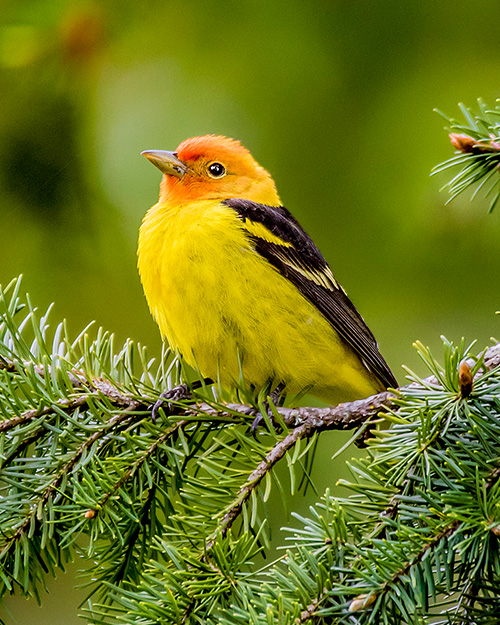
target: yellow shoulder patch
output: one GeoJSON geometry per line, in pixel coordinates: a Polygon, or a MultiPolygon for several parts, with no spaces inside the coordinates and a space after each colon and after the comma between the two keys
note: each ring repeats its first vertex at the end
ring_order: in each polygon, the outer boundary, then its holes
{"type": "Polygon", "coordinates": [[[262,224],[258,222],[250,221],[249,219],[245,219],[244,226],[248,232],[252,235],[271,243],[285,247],[293,247],[292,243],[286,242],[279,237],[275,235],[262,224]]]}
{"type": "MultiPolygon", "coordinates": [[[[331,291],[335,289],[340,289],[344,290],[335,279],[329,266],[316,269],[301,263],[297,256],[295,259],[296,253],[291,255],[284,250],[280,253],[279,249],[273,253],[286,265],[302,275],[308,280],[331,291]]],[[[272,243],[282,248],[290,248],[294,249],[293,243],[287,242],[271,232],[266,226],[259,222],[252,221],[246,217],[243,223],[243,227],[252,235],[269,243],[272,243]]]]}

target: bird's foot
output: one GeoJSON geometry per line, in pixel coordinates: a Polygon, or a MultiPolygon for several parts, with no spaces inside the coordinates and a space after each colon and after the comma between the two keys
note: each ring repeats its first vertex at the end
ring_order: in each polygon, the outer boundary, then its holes
{"type": "MultiPolygon", "coordinates": [[[[285,383],[281,383],[269,394],[269,398],[274,406],[278,406],[280,404],[281,396],[285,387],[285,383]]],[[[252,423],[251,428],[252,435],[255,437],[259,426],[264,418],[262,412],[259,412],[252,423]]],[[[276,425],[273,412],[269,405],[267,399],[264,403],[265,409],[273,427],[276,427],[276,425]]]]}
{"type": "Polygon", "coordinates": [[[186,384],[181,384],[166,392],[162,392],[159,398],[152,407],[151,416],[154,423],[158,417],[160,408],[162,408],[167,415],[172,413],[173,409],[173,405],[172,402],[191,399],[191,392],[189,388],[186,384]]]}
{"type": "MultiPolygon", "coordinates": [[[[257,432],[258,429],[260,425],[264,418],[261,412],[259,412],[252,423],[251,428],[251,432],[253,437],[256,438],[257,432]]],[[[268,406],[266,406],[268,415],[271,420],[271,423],[273,423],[273,417],[269,410],[268,406]]]]}
{"type": "Polygon", "coordinates": [[[151,414],[153,422],[155,422],[158,416],[160,408],[163,408],[164,412],[168,415],[172,413],[174,407],[172,402],[176,402],[184,400],[188,400],[192,399],[191,391],[195,390],[207,385],[213,384],[213,381],[209,377],[204,379],[193,382],[190,387],[186,384],[180,384],[169,390],[160,394],[160,397],[151,408],[151,414]]]}

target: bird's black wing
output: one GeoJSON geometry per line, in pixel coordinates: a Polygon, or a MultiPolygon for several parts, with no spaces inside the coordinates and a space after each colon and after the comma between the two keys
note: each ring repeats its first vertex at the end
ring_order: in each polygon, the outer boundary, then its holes
{"type": "Polygon", "coordinates": [[[318,309],[346,342],[354,349],[369,370],[387,387],[397,387],[398,383],[389,367],[379,352],[376,340],[359,313],[342,288],[335,279],[328,264],[310,237],[286,208],[269,206],[242,199],[227,199],[222,202],[235,211],[244,224],[256,251],[272,265],[300,291],[304,297],[318,309]]]}

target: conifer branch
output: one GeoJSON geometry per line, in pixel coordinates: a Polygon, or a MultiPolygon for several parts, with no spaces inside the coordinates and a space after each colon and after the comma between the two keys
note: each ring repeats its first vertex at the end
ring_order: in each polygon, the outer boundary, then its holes
{"type": "MultiPolygon", "coordinates": [[[[72,410],[71,401],[75,402],[74,407],[82,406],[89,398],[97,396],[97,392],[101,394],[118,406],[132,410],[137,410],[141,407],[141,403],[134,399],[130,394],[124,393],[115,385],[105,379],[99,378],[93,378],[89,379],[80,371],[73,369],[66,372],[69,378],[75,391],[80,391],[87,394],[79,396],[72,400],[64,400],[57,404],[63,409],[72,410]]],[[[26,360],[18,362],[0,357],[0,369],[13,373],[24,371],[31,369],[41,378],[49,377],[52,373],[49,367],[42,366],[31,360],[26,360]]],[[[20,423],[42,415],[50,413],[50,406],[47,406],[36,414],[36,410],[28,411],[23,415],[19,415],[20,423]]]]}
{"type": "MultiPolygon", "coordinates": [[[[110,336],[102,332],[94,342],[86,338],[76,347],[65,338],[48,344],[32,312],[35,338],[25,340],[10,317],[0,329],[0,408],[6,417],[0,424],[3,487],[0,516],[3,544],[0,548],[0,575],[4,590],[17,583],[24,594],[34,593],[48,571],[55,570],[59,557],[83,534],[91,547],[94,586],[106,603],[98,623],[110,623],[109,600],[124,622],[190,622],[192,617],[212,625],[247,625],[262,625],[271,613],[299,624],[326,620],[364,624],[366,615],[411,612],[431,587],[433,571],[423,570],[430,552],[437,558],[456,549],[455,530],[465,540],[482,532],[473,525],[464,504],[461,518],[444,498],[463,493],[475,498],[476,479],[494,503],[497,495],[500,419],[496,411],[499,383],[500,345],[493,346],[476,358],[464,346],[456,348],[445,342],[445,366],[440,366],[422,346],[417,346],[432,375],[422,380],[410,374],[410,383],[398,390],[331,407],[276,408],[277,431],[252,439],[247,430],[253,417],[250,406],[210,402],[194,389],[192,398],[174,401],[156,422],[148,416],[159,391],[178,385],[170,359],[161,362],[156,373],[146,355],[140,352],[140,378],[132,373],[131,343],[115,354],[110,336]],[[293,550],[267,573],[248,576],[255,553],[267,550],[268,533],[260,518],[268,497],[278,491],[287,496],[275,468],[286,457],[292,483],[296,471],[308,471],[307,455],[317,432],[358,428],[387,414],[391,427],[373,435],[366,459],[353,466],[362,478],[349,499],[327,499],[328,518],[309,525],[293,550]],[[420,575],[418,592],[407,581],[420,575]],[[464,467],[465,477],[452,474],[464,467]],[[398,604],[401,592],[407,607],[398,604]],[[346,614],[349,605],[358,610],[346,614]]],[[[478,584],[477,599],[460,603],[460,614],[481,609],[484,585],[478,584]]],[[[494,514],[477,522],[494,541],[500,526],[494,514]]],[[[444,563],[447,576],[466,575],[457,566],[444,563]]],[[[440,583],[439,593],[455,590],[440,583]]]]}
{"type": "MultiPolygon", "coordinates": [[[[368,417],[376,416],[383,407],[389,407],[394,405],[395,394],[385,391],[371,397],[324,408],[312,407],[288,408],[276,407],[286,425],[290,427],[308,423],[307,431],[329,429],[345,430],[358,428],[368,417]]],[[[0,422],[0,433],[53,412],[56,407],[71,413],[76,408],[85,406],[89,400],[101,394],[118,407],[130,410],[146,410],[155,400],[151,397],[145,397],[140,402],[108,381],[96,378],[88,379],[79,372],[74,370],[70,372],[73,385],[75,391],[83,391],[84,394],[68,400],[61,400],[54,406],[49,405],[42,408],[29,410],[18,416],[0,422]]],[[[179,401],[172,414],[183,416],[205,415],[209,418],[219,416],[234,417],[237,412],[244,418],[253,413],[253,407],[247,404],[228,404],[229,413],[205,402],[183,406],[179,401]]],[[[22,366],[26,368],[31,367],[41,377],[52,374],[49,370],[32,362],[25,361],[22,366]]],[[[0,367],[8,371],[18,371],[18,363],[1,359],[0,367]]]]}
{"type": "MultiPolygon", "coordinates": [[[[365,609],[374,603],[378,597],[390,588],[406,575],[408,574],[411,568],[422,561],[428,552],[437,546],[444,539],[449,539],[461,528],[461,522],[457,519],[455,519],[440,530],[433,539],[425,544],[419,553],[413,554],[411,558],[393,575],[391,579],[385,581],[382,588],[377,592],[370,595],[363,595],[355,598],[351,603],[350,611],[354,612],[365,609]]],[[[489,490],[496,485],[500,477],[500,465],[492,471],[491,475],[486,484],[485,489],[489,490]]],[[[392,510],[396,510],[393,506],[392,510]]]]}
{"type": "MultiPolygon", "coordinates": [[[[266,457],[256,468],[250,475],[247,481],[241,488],[232,506],[226,513],[223,518],[219,528],[222,536],[225,536],[241,512],[245,503],[249,498],[252,492],[257,488],[264,477],[289,450],[295,445],[297,441],[311,435],[312,425],[310,422],[305,422],[293,430],[283,439],[276,444],[266,457]]],[[[209,542],[209,548],[213,545],[209,542]]]]}
{"type": "Polygon", "coordinates": [[[435,536],[433,540],[425,544],[421,551],[413,556],[389,579],[385,581],[382,587],[378,592],[367,595],[361,595],[355,598],[350,604],[349,611],[354,612],[361,611],[373,604],[379,596],[386,592],[408,574],[411,568],[422,561],[426,554],[435,547],[440,544],[443,539],[449,538],[460,528],[460,522],[456,520],[446,526],[435,536]]]}
{"type": "Polygon", "coordinates": [[[179,420],[165,430],[163,434],[156,439],[139,457],[121,476],[109,490],[105,494],[101,500],[97,504],[94,511],[97,514],[104,508],[113,495],[129,481],[140,469],[149,458],[156,452],[160,445],[164,443],[180,429],[187,425],[190,422],[186,420],[179,420]]]}
{"type": "Polygon", "coordinates": [[[491,196],[490,207],[490,212],[494,209],[500,197],[500,178],[499,174],[500,160],[500,104],[490,110],[479,98],[478,103],[479,112],[475,113],[462,104],[458,105],[466,121],[458,121],[438,111],[445,118],[448,123],[449,138],[456,151],[455,156],[434,168],[433,174],[439,173],[452,168],[460,168],[459,172],[446,184],[451,195],[450,200],[454,198],[467,189],[476,186],[473,197],[481,190],[485,189],[485,197],[491,196]]]}
{"type": "Polygon", "coordinates": [[[89,396],[85,395],[81,395],[69,400],[59,400],[56,405],[49,405],[39,409],[31,409],[24,412],[22,414],[6,420],[0,421],[0,432],[6,432],[15,427],[26,424],[28,422],[54,413],[55,407],[66,412],[70,413],[78,408],[82,408],[88,405],[89,396]]]}
{"type": "Polygon", "coordinates": [[[302,422],[277,443],[262,462],[256,467],[240,490],[232,506],[224,516],[219,529],[225,535],[241,512],[244,504],[265,476],[288,451],[294,447],[299,440],[311,437],[314,433],[326,430],[353,429],[364,423],[370,417],[379,415],[381,409],[392,405],[396,395],[388,392],[384,392],[363,400],[357,400],[329,408],[315,408],[277,409],[287,424],[302,422]]]}
{"type": "MultiPolygon", "coordinates": [[[[306,426],[299,434],[299,438],[310,436],[314,431],[354,429],[360,426],[370,417],[377,417],[382,409],[396,406],[396,396],[393,392],[385,391],[373,396],[325,408],[311,407],[288,408],[280,407],[276,408],[287,427],[306,426]]],[[[117,406],[132,411],[147,410],[150,405],[154,403],[154,398],[145,396],[141,402],[124,392],[107,380],[95,378],[88,380],[80,372],[71,371],[74,389],[88,392],[68,400],[60,400],[55,406],[60,409],[69,412],[86,405],[91,398],[96,398],[100,393],[117,406]]],[[[245,417],[252,413],[253,408],[247,404],[228,404],[229,413],[204,402],[184,406],[176,404],[173,414],[181,416],[205,415],[207,419],[218,416],[234,417],[236,412],[245,417]]],[[[31,409],[18,416],[0,422],[0,433],[39,417],[50,414],[54,411],[54,407],[49,405],[39,409],[31,409]]],[[[500,364],[500,344],[496,344],[485,350],[484,359],[486,369],[490,370],[500,364]]],[[[33,367],[38,376],[50,375],[50,371],[32,362],[25,362],[22,366],[33,367]]],[[[0,367],[10,371],[16,371],[18,367],[17,363],[3,359],[0,362],[0,367]]],[[[430,376],[424,382],[435,383],[435,376],[430,376]]],[[[294,438],[290,440],[292,446],[298,438],[294,438]]]]}
{"type": "Polygon", "coordinates": [[[103,428],[97,431],[86,439],[69,459],[61,468],[58,472],[55,477],[39,496],[37,501],[33,503],[32,510],[15,530],[14,534],[8,538],[2,545],[0,542],[0,559],[4,557],[6,554],[25,533],[29,529],[32,524],[37,524],[39,508],[44,506],[53,495],[57,494],[59,486],[65,478],[72,470],[85,453],[89,449],[110,430],[123,421],[129,418],[128,410],[118,414],[105,424],[103,428]]]}

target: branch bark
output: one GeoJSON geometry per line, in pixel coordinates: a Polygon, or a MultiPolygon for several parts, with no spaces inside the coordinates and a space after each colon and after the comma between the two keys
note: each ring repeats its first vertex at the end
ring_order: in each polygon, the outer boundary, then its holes
{"type": "MultiPolygon", "coordinates": [[[[276,408],[287,427],[295,427],[307,424],[307,432],[327,430],[348,430],[357,428],[370,417],[376,417],[381,409],[395,406],[396,394],[385,391],[371,397],[324,408],[312,407],[286,408],[280,407],[276,408]]],[[[97,379],[87,380],[79,371],[74,371],[71,377],[76,396],[70,400],[64,400],[37,410],[29,410],[10,419],[0,422],[0,433],[45,414],[50,414],[56,407],[68,411],[85,404],[88,399],[102,395],[119,408],[141,411],[146,410],[154,402],[154,398],[133,396],[117,387],[107,380],[97,379]]],[[[196,404],[175,405],[173,415],[187,418],[195,416],[219,417],[236,418],[234,412],[239,413],[245,420],[253,410],[252,406],[240,404],[228,404],[225,411],[203,402],[196,404]]],[[[484,354],[486,371],[500,365],[500,343],[487,349],[484,354]]],[[[22,367],[33,366],[32,363],[18,363],[1,359],[0,369],[14,371],[22,367]]],[[[44,377],[47,373],[43,367],[35,365],[36,373],[44,377]]],[[[432,375],[423,381],[429,383],[438,383],[432,375]]]]}

